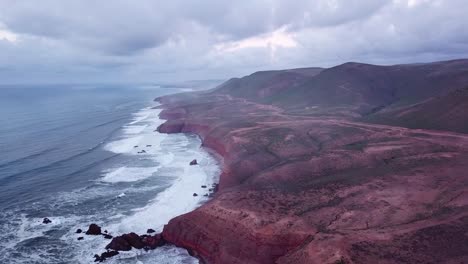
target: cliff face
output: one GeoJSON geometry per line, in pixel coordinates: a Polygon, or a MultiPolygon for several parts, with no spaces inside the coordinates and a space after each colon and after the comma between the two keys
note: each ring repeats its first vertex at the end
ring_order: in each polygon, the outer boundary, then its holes
{"type": "MultiPolygon", "coordinates": [[[[383,67],[369,65],[347,64],[338,69],[317,70],[313,72],[297,70],[303,79],[288,87],[268,89],[269,85],[280,83],[276,78],[287,75],[285,83],[291,84],[291,75],[280,72],[269,73],[253,85],[242,84],[252,90],[248,96],[230,90],[240,87],[229,82],[212,91],[164,97],[159,99],[164,109],[160,116],[169,120],[159,127],[159,131],[167,133],[192,132],[200,135],[204,146],[211,148],[223,157],[223,170],[220,180],[220,190],[211,201],[194,211],[171,220],[164,229],[163,236],[167,241],[189,249],[208,263],[461,263],[468,261],[468,205],[468,135],[444,131],[415,129],[361,122],[363,119],[392,107],[449,93],[454,89],[441,89],[444,79],[453,87],[465,84],[465,75],[456,80],[445,76],[458,76],[462,65],[457,61],[424,65],[383,67]],[[407,94],[421,94],[420,99],[410,96],[395,101],[386,95],[380,95],[360,85],[346,86],[360,95],[339,103],[332,98],[320,106],[311,104],[308,100],[310,91],[305,92],[302,87],[308,82],[311,90],[320,89],[311,84],[324,73],[338,80],[328,80],[330,87],[340,90],[339,81],[353,79],[354,83],[365,84],[375,70],[378,76],[389,74],[402,67],[416,74],[431,72],[429,76],[443,76],[433,82],[431,89],[423,92],[405,90],[407,94]],[[304,94],[295,105],[289,102],[291,96],[280,99],[283,92],[304,94]],[[363,111],[362,102],[373,108],[385,101],[385,106],[371,112],[363,111]],[[360,74],[364,68],[365,78],[360,74]]],[[[410,84],[426,81],[427,75],[411,77],[410,84]]],[[[404,79],[394,79],[394,83],[405,83],[404,79]]],[[[396,89],[389,83],[384,90],[396,89]]]]}

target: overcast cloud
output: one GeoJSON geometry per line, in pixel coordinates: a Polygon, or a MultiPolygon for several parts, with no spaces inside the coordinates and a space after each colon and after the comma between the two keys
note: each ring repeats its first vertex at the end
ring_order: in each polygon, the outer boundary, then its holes
{"type": "Polygon", "coordinates": [[[468,0],[244,0],[231,1],[215,0],[173,0],[169,1],[149,0],[110,0],[106,1],[84,0],[0,0],[0,83],[31,82],[105,82],[162,81],[200,79],[220,79],[248,74],[258,70],[313,66],[330,66],[349,61],[356,61],[385,64],[437,60],[468,57],[468,18],[465,13],[468,0]]]}

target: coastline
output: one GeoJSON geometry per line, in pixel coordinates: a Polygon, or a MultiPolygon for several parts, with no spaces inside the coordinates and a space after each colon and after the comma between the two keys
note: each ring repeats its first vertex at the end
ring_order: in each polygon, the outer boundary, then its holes
{"type": "MultiPolygon", "coordinates": [[[[140,159],[147,160],[147,164],[156,163],[157,167],[151,168],[153,172],[146,175],[137,175],[130,179],[128,173],[132,171],[132,163],[107,171],[101,180],[107,184],[137,181],[144,176],[156,180],[161,177],[162,184],[168,185],[144,206],[134,209],[132,213],[120,221],[102,226],[117,238],[133,232],[143,237],[147,235],[147,230],[151,229],[156,233],[162,232],[164,224],[174,217],[190,212],[206,202],[209,198],[208,189],[218,182],[219,172],[218,160],[209,152],[201,148],[201,138],[189,134],[171,135],[159,134],[155,136],[154,127],[165,122],[159,118],[160,110],[155,107],[147,107],[138,112],[134,121],[123,127],[124,135],[106,146],[107,150],[133,156],[140,159]],[[199,165],[195,166],[188,165],[192,159],[197,159],[199,165]],[[148,119],[143,127],[140,122],[148,119]],[[158,177],[150,176],[157,171],[158,177]]],[[[185,258],[190,258],[188,253],[166,246],[159,248],[154,252],[149,254],[146,258],[156,259],[164,262],[164,256],[175,255],[174,250],[180,252],[180,262],[185,258]]],[[[134,247],[139,250],[127,251],[123,249],[119,250],[121,258],[132,258],[139,255],[147,255],[138,247],[134,247]]],[[[99,247],[103,249],[112,240],[103,240],[99,247]]],[[[126,194],[121,194],[118,199],[125,199],[126,194]]],[[[105,252],[93,252],[101,254],[105,252]]]]}
{"type": "MultiPolygon", "coordinates": [[[[204,204],[189,213],[175,217],[165,226],[162,235],[166,241],[178,247],[184,248],[203,263],[270,263],[279,256],[299,246],[309,239],[310,235],[304,234],[302,230],[297,233],[280,235],[262,234],[250,235],[248,230],[250,227],[245,226],[240,222],[236,222],[237,213],[241,213],[244,220],[258,221],[254,215],[245,216],[249,212],[235,212],[236,216],[230,220],[234,221],[234,229],[230,224],[218,226],[214,232],[219,236],[225,236],[229,240],[228,236],[239,232],[240,236],[236,242],[242,243],[247,240],[242,241],[246,233],[250,242],[243,248],[249,248],[249,255],[256,257],[249,260],[242,258],[220,258],[216,255],[220,252],[212,252],[211,249],[220,250],[216,240],[212,240],[204,231],[213,221],[206,218],[214,218],[219,219],[220,215],[203,212],[204,208],[209,208],[208,211],[212,211],[211,205],[216,204],[218,196],[226,189],[237,191],[242,184],[242,180],[232,167],[232,160],[237,159],[236,155],[238,153],[234,146],[222,140],[223,133],[218,134],[219,138],[210,134],[215,127],[208,123],[203,123],[186,116],[192,113],[184,109],[185,103],[201,99],[197,96],[204,93],[191,93],[189,94],[179,94],[160,97],[154,100],[161,103],[160,119],[167,120],[157,128],[159,132],[168,134],[179,133],[188,133],[198,135],[202,141],[202,146],[222,160],[220,163],[222,172],[219,177],[219,189],[215,196],[204,204]],[[266,243],[257,256],[258,243],[266,243]],[[201,226],[205,226],[200,231],[196,228],[201,226]],[[189,237],[194,234],[194,237],[189,237]]],[[[261,169],[257,167],[247,169],[253,173],[261,169]]],[[[227,212],[226,218],[232,217],[231,212],[227,212]]],[[[225,126],[223,132],[229,131],[229,126],[225,126]]],[[[221,100],[215,99],[219,103],[226,98],[222,97],[221,100]]],[[[244,104],[246,100],[239,100],[244,104]]]]}
{"type": "MultiPolygon", "coordinates": [[[[197,136],[201,142],[201,147],[210,155],[216,160],[220,170],[220,173],[215,177],[217,180],[216,184],[220,185],[219,184],[221,178],[223,174],[224,168],[224,162],[225,158],[223,155],[224,151],[219,151],[219,148],[213,146],[206,142],[204,133],[200,130],[185,130],[182,128],[179,130],[165,129],[165,124],[173,120],[170,115],[168,116],[164,111],[170,108],[164,108],[161,104],[155,107],[162,109],[159,114],[159,118],[165,122],[159,124],[156,129],[159,133],[168,134],[176,134],[180,133],[185,134],[192,134],[197,136]]],[[[201,264],[206,264],[210,263],[208,258],[205,256],[209,255],[209,252],[199,252],[196,245],[187,244],[183,243],[179,243],[174,240],[171,240],[169,235],[162,230],[161,229],[161,234],[166,242],[168,242],[176,247],[185,249],[191,256],[197,258],[201,264]]],[[[198,204],[200,205],[187,213],[188,214],[193,211],[203,206],[213,200],[219,191],[219,188],[209,196],[211,197],[198,204]]],[[[177,216],[171,219],[185,216],[185,214],[177,216]]],[[[162,98],[162,97],[155,99],[155,101],[162,98]]]]}
{"type": "MultiPolygon", "coordinates": [[[[288,115],[278,108],[219,93],[208,92],[165,96],[157,99],[163,110],[160,115],[166,121],[157,128],[162,133],[196,133],[202,140],[202,145],[220,155],[223,159],[218,192],[214,198],[191,212],[174,218],[164,227],[162,235],[167,242],[186,249],[205,263],[278,263],[282,264],[339,263],[371,263],[380,260],[390,250],[409,259],[423,260],[444,258],[444,256],[434,256],[429,248],[415,256],[408,249],[408,243],[428,244],[425,237],[435,230],[442,230],[437,239],[445,241],[460,241],[456,233],[463,229],[463,222],[468,214],[452,202],[445,204],[444,208],[451,207],[450,211],[441,211],[439,217],[419,219],[421,215],[430,214],[423,205],[461,191],[456,178],[464,169],[463,159],[468,156],[468,138],[461,134],[434,132],[358,122],[342,117],[313,117],[288,115]],[[443,185],[430,187],[426,185],[443,180],[443,185]]],[[[453,250],[464,251],[459,246],[453,250]]]]}

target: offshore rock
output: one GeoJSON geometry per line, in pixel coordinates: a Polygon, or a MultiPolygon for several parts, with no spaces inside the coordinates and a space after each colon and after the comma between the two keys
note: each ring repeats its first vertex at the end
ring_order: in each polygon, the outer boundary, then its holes
{"type": "Polygon", "coordinates": [[[86,232],[87,235],[101,235],[101,227],[96,224],[93,223],[92,225],[91,223],[87,231],[86,232]]]}

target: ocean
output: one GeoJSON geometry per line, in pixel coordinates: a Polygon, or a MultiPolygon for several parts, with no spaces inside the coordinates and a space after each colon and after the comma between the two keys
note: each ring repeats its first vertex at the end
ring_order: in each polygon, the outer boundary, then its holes
{"type": "MultiPolygon", "coordinates": [[[[196,135],[180,134],[160,134],[154,130],[163,122],[158,117],[160,110],[153,107],[158,105],[152,100],[158,96],[184,91],[180,88],[161,87],[154,85],[18,85],[0,87],[0,263],[94,263],[94,254],[104,253],[104,246],[111,241],[99,236],[89,236],[75,233],[78,228],[86,230],[90,223],[96,223],[113,236],[128,232],[144,234],[149,227],[159,232],[171,218],[191,211],[206,201],[205,190],[200,185],[210,185],[217,181],[219,167],[216,160],[202,148],[200,140],[196,135]],[[200,166],[190,166],[188,162],[196,158],[200,166]],[[47,224],[41,223],[46,216],[53,222],[47,224]],[[194,198],[193,193],[201,194],[194,198]]],[[[170,246],[165,246],[152,251],[135,250],[124,252],[105,262],[110,263],[199,263],[186,250],[170,246]]]]}

